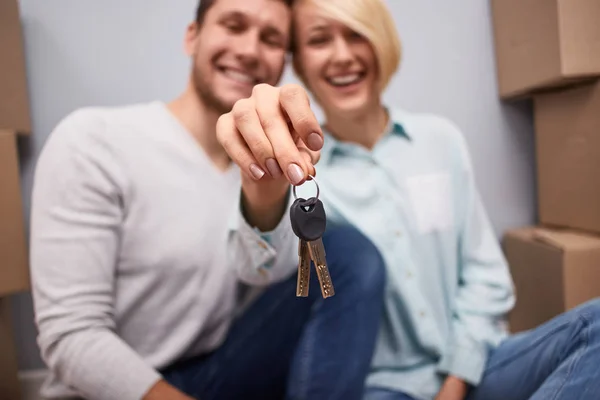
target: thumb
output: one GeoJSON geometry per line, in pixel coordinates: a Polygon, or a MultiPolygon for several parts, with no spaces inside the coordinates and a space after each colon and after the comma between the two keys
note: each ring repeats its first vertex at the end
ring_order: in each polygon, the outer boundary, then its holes
{"type": "Polygon", "coordinates": [[[314,165],[316,165],[320,159],[320,150],[314,151],[309,149],[304,142],[294,130],[293,132],[295,142],[300,153],[305,163],[306,169],[309,175],[315,177],[316,171],[314,165]]]}
{"type": "Polygon", "coordinates": [[[311,151],[306,147],[302,145],[297,148],[298,149],[305,163],[306,169],[308,172],[308,174],[314,177],[316,176],[316,172],[315,165],[318,161],[320,157],[320,151],[311,151]]]}

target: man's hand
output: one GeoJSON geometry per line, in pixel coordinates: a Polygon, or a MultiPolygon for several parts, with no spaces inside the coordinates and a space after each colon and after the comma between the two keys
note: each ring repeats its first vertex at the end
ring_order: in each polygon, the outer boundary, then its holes
{"type": "Polygon", "coordinates": [[[316,118],[310,107],[308,94],[301,86],[293,84],[283,86],[279,88],[264,84],[256,85],[250,98],[239,100],[230,112],[221,116],[217,124],[217,138],[230,157],[242,170],[243,209],[248,222],[263,231],[272,230],[283,216],[285,202],[290,184],[299,186],[308,179],[308,175],[316,175],[314,166],[318,161],[323,143],[323,134],[316,118]]]}
{"type": "Polygon", "coordinates": [[[460,379],[452,376],[449,376],[445,381],[441,389],[435,398],[435,400],[463,400],[466,398],[468,391],[468,387],[467,383],[460,379]]]}

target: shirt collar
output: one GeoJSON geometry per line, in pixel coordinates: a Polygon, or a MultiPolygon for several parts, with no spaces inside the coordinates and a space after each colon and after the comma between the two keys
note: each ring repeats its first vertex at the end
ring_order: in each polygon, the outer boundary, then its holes
{"type": "MultiPolygon", "coordinates": [[[[382,137],[393,135],[401,136],[410,141],[411,137],[405,129],[405,124],[403,124],[402,111],[397,110],[386,107],[389,115],[389,121],[384,134],[382,137]]],[[[323,126],[323,130],[325,135],[324,145],[321,151],[320,163],[328,163],[332,155],[339,151],[343,152],[346,147],[354,145],[348,143],[342,142],[334,138],[323,126]]]]}

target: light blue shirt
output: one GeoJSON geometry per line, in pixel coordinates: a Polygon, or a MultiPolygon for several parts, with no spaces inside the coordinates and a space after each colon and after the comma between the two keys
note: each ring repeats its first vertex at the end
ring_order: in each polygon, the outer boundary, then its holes
{"type": "MultiPolygon", "coordinates": [[[[399,390],[419,399],[431,399],[436,395],[446,374],[453,374],[475,385],[480,381],[490,349],[498,345],[507,334],[503,317],[514,305],[513,285],[506,263],[479,196],[465,139],[454,123],[437,116],[390,109],[391,120],[388,131],[370,151],[356,144],[340,142],[327,133],[317,170],[317,180],[329,223],[354,225],[369,237],[382,253],[388,269],[385,309],[368,385],[399,390]]],[[[298,196],[307,198],[315,194],[314,184],[308,182],[297,189],[298,196]]]]}

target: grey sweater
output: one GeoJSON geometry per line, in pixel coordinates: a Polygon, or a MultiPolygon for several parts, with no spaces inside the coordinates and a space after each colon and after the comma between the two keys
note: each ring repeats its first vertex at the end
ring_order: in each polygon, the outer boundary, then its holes
{"type": "Polygon", "coordinates": [[[158,370],[178,360],[212,350],[222,343],[236,310],[236,295],[239,281],[262,286],[293,274],[295,253],[288,218],[284,218],[268,243],[243,220],[238,208],[240,187],[239,171],[235,166],[224,173],[216,169],[195,141],[160,102],[111,109],[93,108],[79,110],[66,117],[50,135],[37,163],[32,202],[31,239],[31,267],[36,321],[39,331],[38,344],[51,373],[41,392],[47,398],[81,396],[93,400],[139,400],[160,377],[158,370]]]}

